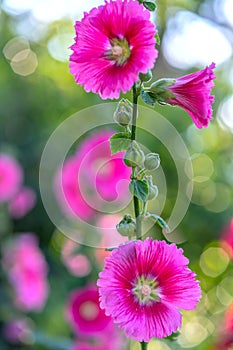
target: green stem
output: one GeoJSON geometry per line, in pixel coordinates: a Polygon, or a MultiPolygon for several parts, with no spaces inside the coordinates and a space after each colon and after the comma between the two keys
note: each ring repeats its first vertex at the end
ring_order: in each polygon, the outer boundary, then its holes
{"type": "MultiPolygon", "coordinates": [[[[138,108],[138,92],[135,84],[134,83],[133,90],[133,113],[132,124],[131,137],[131,141],[134,141],[136,138],[136,133],[137,125],[136,127],[138,108]]],[[[136,237],[137,239],[141,239],[141,223],[140,212],[139,199],[135,196],[133,196],[134,210],[136,221],[136,237]]],[[[132,168],[132,177],[136,176],[135,175],[135,168],[132,168]]]]}
{"type": "Polygon", "coordinates": [[[144,342],[141,342],[141,350],[147,350],[148,343],[144,342]]]}

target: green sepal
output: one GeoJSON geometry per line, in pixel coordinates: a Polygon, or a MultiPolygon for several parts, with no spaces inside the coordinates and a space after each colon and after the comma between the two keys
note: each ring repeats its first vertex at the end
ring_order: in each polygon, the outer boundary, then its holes
{"type": "Polygon", "coordinates": [[[148,194],[148,186],[147,182],[146,182],[142,180],[133,180],[130,182],[129,189],[132,195],[136,197],[140,200],[144,202],[148,201],[147,200],[148,194]]]}
{"type": "Polygon", "coordinates": [[[180,333],[178,330],[177,332],[173,332],[170,336],[165,337],[164,340],[166,340],[173,341],[173,342],[177,340],[177,339],[180,334],[180,333]]]}
{"type": "Polygon", "coordinates": [[[143,4],[146,9],[152,12],[155,11],[156,7],[156,4],[154,2],[150,1],[143,1],[143,4]]]}
{"type": "Polygon", "coordinates": [[[141,97],[144,102],[149,105],[153,107],[154,107],[155,103],[156,105],[157,100],[155,96],[149,92],[144,91],[142,90],[140,94],[141,97]]]}
{"type": "Polygon", "coordinates": [[[130,145],[130,133],[126,132],[115,133],[110,139],[110,142],[111,154],[113,154],[117,153],[121,151],[127,150],[130,145]]]}
{"type": "Polygon", "coordinates": [[[159,34],[157,31],[155,35],[156,43],[159,47],[161,42],[159,34]]]}

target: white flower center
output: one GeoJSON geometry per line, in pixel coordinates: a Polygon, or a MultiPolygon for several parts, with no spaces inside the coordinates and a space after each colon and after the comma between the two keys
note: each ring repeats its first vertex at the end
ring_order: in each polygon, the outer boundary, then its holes
{"type": "Polygon", "coordinates": [[[113,38],[115,39],[110,39],[110,42],[111,48],[104,53],[104,58],[115,62],[116,65],[121,66],[125,64],[129,58],[131,54],[131,50],[130,46],[128,42],[125,38],[113,38]]]}
{"type": "Polygon", "coordinates": [[[141,305],[142,304],[149,304],[160,300],[159,291],[160,290],[159,285],[155,278],[145,278],[144,276],[140,276],[136,281],[132,290],[133,293],[141,305]]]}

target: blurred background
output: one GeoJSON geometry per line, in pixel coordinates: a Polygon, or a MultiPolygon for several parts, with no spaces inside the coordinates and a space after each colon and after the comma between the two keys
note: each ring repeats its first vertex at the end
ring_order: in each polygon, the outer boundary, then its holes
{"type": "MultiPolygon", "coordinates": [[[[75,35],[73,27],[75,21],[82,19],[83,12],[105,2],[100,1],[62,0],[1,0],[0,5],[0,232],[1,245],[0,296],[0,349],[76,350],[107,349],[111,350],[124,349],[139,350],[138,344],[127,341],[99,308],[95,282],[103,266],[104,257],[108,254],[105,250],[76,243],[61,233],[50,220],[42,203],[39,188],[39,169],[41,156],[46,143],[53,131],[65,120],[73,114],[86,108],[103,102],[99,96],[84,92],[83,88],[76,85],[68,69],[69,49],[75,35]]],[[[193,177],[189,178],[193,186],[193,194],[188,211],[177,229],[173,240],[182,247],[200,281],[203,293],[201,301],[196,310],[183,313],[183,326],[179,334],[172,340],[151,341],[149,350],[190,349],[233,349],[233,122],[233,0],[157,0],[157,9],[154,17],[161,40],[159,55],[153,75],[155,81],[161,77],[177,77],[201,69],[213,62],[217,65],[214,93],[213,120],[208,128],[200,130],[195,127],[187,113],[178,108],[155,106],[156,111],[166,117],[182,137],[189,151],[193,168],[193,177]]],[[[96,226],[98,239],[102,246],[111,245],[111,239],[105,237],[104,228],[112,228],[121,218],[121,214],[103,215],[82,200],[73,169],[79,170],[79,160],[87,152],[101,142],[106,142],[116,127],[110,123],[108,128],[88,134],[76,143],[67,157],[64,170],[64,189],[68,203],[72,209],[72,213],[68,213],[58,193],[57,200],[61,209],[71,220],[74,214],[96,226]]],[[[169,218],[176,199],[178,182],[176,169],[164,145],[149,139],[142,132],[139,140],[153,151],[159,153],[167,184],[167,195],[161,216],[169,218]]],[[[107,201],[113,201],[118,180],[112,169],[118,164],[118,159],[113,159],[99,176],[100,195],[107,201]],[[110,192],[105,191],[101,181],[108,181],[110,192]]],[[[108,144],[93,153],[97,163],[104,159],[110,159],[110,150],[108,144]]],[[[124,202],[130,194],[123,189],[117,199],[124,202]]],[[[150,231],[159,239],[163,238],[161,231],[153,226],[150,231]]],[[[128,169],[120,165],[125,179],[129,178],[128,169]]],[[[87,193],[91,191],[92,177],[86,185],[87,193]]],[[[56,175],[53,188],[56,193],[56,175]]]]}

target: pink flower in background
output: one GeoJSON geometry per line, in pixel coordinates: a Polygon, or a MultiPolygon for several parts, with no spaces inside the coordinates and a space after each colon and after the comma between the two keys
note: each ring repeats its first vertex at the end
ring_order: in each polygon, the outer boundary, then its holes
{"type": "Polygon", "coordinates": [[[77,83],[83,86],[87,92],[99,93],[102,99],[111,98],[109,99],[119,98],[121,91],[125,93],[130,90],[134,83],[138,80],[139,73],[147,73],[148,69],[152,69],[157,55],[155,35],[156,32],[154,24],[150,21],[150,13],[144,7],[134,0],[119,0],[113,1],[111,0],[103,5],[93,9],[88,13],[84,13],[84,18],[80,21],[76,22],[75,27],[76,32],[75,43],[71,46],[73,53],[70,57],[70,71],[74,76],[77,83]]]}
{"type": "Polygon", "coordinates": [[[104,311],[99,307],[99,296],[97,288],[93,285],[90,285],[83,288],[78,289],[72,292],[70,295],[67,308],[67,316],[68,320],[72,327],[75,333],[83,335],[89,334],[94,335],[102,332],[108,328],[108,327],[112,327],[112,321],[110,317],[106,316],[104,311]]]}
{"type": "Polygon", "coordinates": [[[23,172],[21,167],[19,163],[12,157],[8,155],[1,153],[0,154],[0,203],[5,202],[11,199],[19,190],[21,186],[23,179],[23,172]]]}
{"type": "Polygon", "coordinates": [[[96,224],[97,232],[100,236],[100,240],[98,246],[100,247],[96,249],[95,253],[97,261],[101,266],[103,266],[105,257],[109,256],[110,252],[105,250],[105,248],[116,247],[120,244],[126,242],[128,239],[128,237],[124,237],[119,234],[116,228],[116,226],[122,219],[123,218],[119,215],[102,215],[96,224]]]}
{"type": "Polygon", "coordinates": [[[38,246],[37,238],[32,233],[26,233],[17,236],[4,246],[3,253],[3,267],[7,274],[8,278],[14,289],[15,293],[15,305],[19,308],[26,311],[40,310],[44,307],[48,294],[49,289],[46,276],[47,276],[47,264],[38,246]]]}
{"type": "Polygon", "coordinates": [[[227,331],[233,334],[233,302],[227,309],[224,316],[225,323],[225,327],[227,331]]]}
{"type": "Polygon", "coordinates": [[[36,201],[36,197],[35,193],[32,189],[25,187],[24,187],[20,189],[20,190],[10,201],[8,205],[8,207],[9,213],[12,218],[17,219],[24,217],[35,205],[36,201]]]}
{"type": "Polygon", "coordinates": [[[64,212],[71,216],[75,215],[84,220],[89,220],[94,217],[97,213],[105,208],[110,209],[110,205],[118,205],[130,197],[128,186],[131,172],[130,168],[126,167],[123,162],[123,152],[111,155],[110,144],[109,139],[113,132],[109,130],[101,130],[92,135],[87,137],[79,146],[75,155],[69,158],[65,161],[62,169],[62,173],[58,172],[55,182],[55,191],[59,202],[64,212]],[[59,188],[60,177],[62,181],[63,194],[59,188]]]}
{"type": "Polygon", "coordinates": [[[106,258],[106,264],[104,270],[100,273],[98,282],[100,297],[100,304],[101,308],[105,309],[107,315],[111,315],[115,323],[119,324],[120,328],[124,329],[126,336],[138,341],[143,341],[148,342],[152,337],[161,338],[165,337],[176,331],[181,325],[182,317],[178,309],[193,310],[200,298],[201,293],[198,281],[195,281],[195,274],[187,268],[188,260],[183,254],[183,250],[177,248],[175,244],[169,245],[163,241],[153,241],[150,237],[143,241],[129,242],[114,250],[109,258],[106,258]]]}
{"type": "Polygon", "coordinates": [[[231,259],[233,259],[233,218],[228,225],[225,226],[223,230],[221,235],[220,242],[220,243],[222,247],[228,254],[231,259]]]}
{"type": "Polygon", "coordinates": [[[167,86],[167,89],[175,96],[165,101],[166,103],[179,106],[187,111],[191,117],[193,121],[198,128],[207,127],[209,122],[212,118],[212,109],[211,105],[214,101],[214,96],[210,96],[210,91],[214,85],[213,80],[215,77],[213,70],[215,68],[215,64],[213,63],[209,66],[204,69],[182,77],[176,78],[174,84],[167,86]]]}
{"type": "Polygon", "coordinates": [[[64,243],[63,245],[61,254],[62,260],[65,265],[71,274],[78,277],[83,277],[87,275],[91,272],[91,265],[88,259],[84,254],[78,253],[79,246],[80,245],[75,242],[71,240],[67,239],[64,243]]]}

